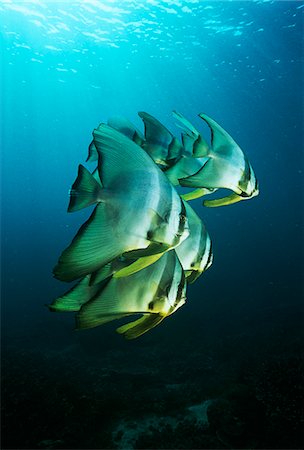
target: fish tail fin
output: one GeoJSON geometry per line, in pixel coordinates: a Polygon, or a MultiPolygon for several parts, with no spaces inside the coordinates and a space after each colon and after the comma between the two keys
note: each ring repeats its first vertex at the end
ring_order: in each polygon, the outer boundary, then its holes
{"type": "Polygon", "coordinates": [[[98,181],[94,177],[83,165],[79,165],[77,177],[71,188],[69,193],[70,197],[70,200],[68,208],[68,212],[74,212],[84,208],[100,201],[102,187],[98,181]]]}
{"type": "Polygon", "coordinates": [[[117,116],[109,118],[108,121],[108,125],[113,128],[120,132],[131,139],[132,140],[139,145],[141,145],[144,141],[144,137],[138,129],[128,120],[123,117],[117,116]]]}
{"type": "Polygon", "coordinates": [[[123,334],[126,339],[134,339],[142,335],[159,324],[165,317],[164,315],[156,314],[150,314],[148,315],[144,315],[138,319],[132,322],[123,325],[116,329],[117,333],[123,334]]]}

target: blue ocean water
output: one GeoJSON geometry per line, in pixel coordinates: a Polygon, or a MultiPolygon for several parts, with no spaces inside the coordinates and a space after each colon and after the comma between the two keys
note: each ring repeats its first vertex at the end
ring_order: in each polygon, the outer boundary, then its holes
{"type": "Polygon", "coordinates": [[[71,2],[33,0],[24,2],[0,1],[1,47],[1,233],[3,448],[303,448],[301,430],[303,366],[301,355],[303,335],[303,2],[278,1],[116,0],[71,2]],[[137,111],[148,111],[175,133],[180,133],[171,114],[172,109],[181,112],[208,136],[208,130],[196,115],[203,111],[221,124],[233,137],[249,157],[260,183],[260,195],[252,200],[216,209],[203,208],[200,200],[194,201],[195,209],[204,221],[213,240],[214,265],[188,289],[187,304],[160,326],[133,342],[125,341],[115,333],[113,324],[75,333],[73,315],[50,314],[46,306],[67,287],[52,277],[52,269],[60,254],[88,215],[88,210],[67,215],[68,191],[76,176],[78,164],[84,163],[93,128],[113,115],[123,115],[142,128],[137,111]]]}

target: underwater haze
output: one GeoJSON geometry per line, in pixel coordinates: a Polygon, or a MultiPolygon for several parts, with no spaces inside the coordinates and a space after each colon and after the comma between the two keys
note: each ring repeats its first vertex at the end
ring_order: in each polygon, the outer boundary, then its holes
{"type": "Polygon", "coordinates": [[[304,3],[300,1],[91,0],[76,1],[0,1],[1,76],[1,282],[2,318],[2,449],[303,449],[303,152],[303,21],[304,3]],[[260,184],[260,195],[250,200],[219,208],[205,208],[201,198],[190,203],[204,222],[213,241],[213,266],[188,288],[186,304],[159,326],[134,341],[127,341],[117,334],[113,322],[91,330],[75,331],[74,315],[50,313],[46,306],[62,293],[66,285],[53,278],[52,270],[60,254],[88,215],[88,210],[67,214],[69,188],[76,176],[78,163],[84,163],[94,128],[114,115],[123,115],[142,130],[138,111],[148,111],[178,136],[180,131],[172,114],[173,109],[179,111],[209,138],[209,130],[197,114],[204,112],[227,130],[248,156],[260,184]]]}

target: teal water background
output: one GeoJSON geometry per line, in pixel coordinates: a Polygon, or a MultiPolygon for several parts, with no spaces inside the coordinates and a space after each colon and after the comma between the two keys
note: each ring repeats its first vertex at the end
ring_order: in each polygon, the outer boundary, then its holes
{"type": "Polygon", "coordinates": [[[294,1],[205,1],[191,0],[103,1],[91,0],[82,2],[0,1],[1,49],[1,274],[2,302],[3,448],[124,448],[126,442],[138,448],[275,448],[301,448],[301,352],[303,313],[303,3],[294,1]],[[172,109],[181,112],[208,136],[208,131],[196,114],[204,112],[221,124],[234,138],[249,157],[260,183],[260,197],[228,207],[207,210],[198,199],[194,204],[213,240],[214,260],[213,267],[188,289],[188,303],[160,326],[137,341],[126,342],[114,332],[113,324],[80,333],[73,332],[73,316],[50,314],[45,306],[65,289],[65,285],[53,279],[51,271],[59,255],[88,215],[87,211],[67,215],[68,190],[76,175],[78,164],[85,162],[93,128],[112,115],[121,114],[142,127],[137,111],[148,111],[174,132],[179,133],[171,114],[172,109]],[[188,409],[209,400],[215,401],[208,425],[195,422],[188,409]],[[147,420],[167,422],[163,417],[170,417],[169,431],[147,433],[147,420]],[[137,424],[137,434],[132,435],[130,421],[137,424]],[[235,423],[233,417],[243,417],[243,424],[235,423]]]}

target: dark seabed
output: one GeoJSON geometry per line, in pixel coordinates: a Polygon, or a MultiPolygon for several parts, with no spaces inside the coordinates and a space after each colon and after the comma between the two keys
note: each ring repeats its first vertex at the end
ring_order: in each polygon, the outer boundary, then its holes
{"type": "Polygon", "coordinates": [[[177,0],[52,2],[42,1],[1,2],[1,83],[2,97],[1,194],[2,382],[2,449],[303,449],[303,246],[303,3],[299,1],[219,1],[177,0]],[[204,112],[220,123],[234,138],[249,157],[260,183],[260,195],[252,200],[216,209],[203,208],[200,200],[193,201],[195,209],[204,221],[213,240],[214,265],[188,289],[186,304],[158,327],[137,340],[127,341],[117,334],[113,323],[91,330],[75,332],[73,314],[51,314],[45,306],[64,291],[66,286],[52,277],[52,268],[82,222],[88,217],[89,210],[67,215],[68,190],[76,175],[78,163],[84,163],[93,128],[112,115],[122,114],[141,127],[138,111],[148,111],[178,134],[171,111],[177,109],[208,136],[208,131],[196,114],[204,112]]]}

